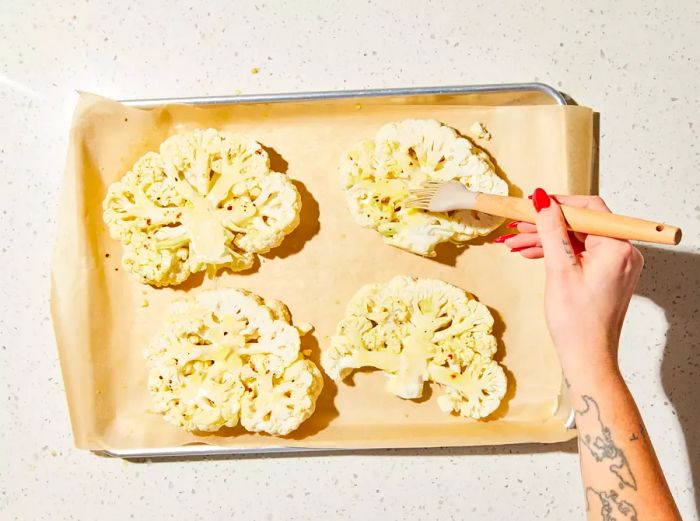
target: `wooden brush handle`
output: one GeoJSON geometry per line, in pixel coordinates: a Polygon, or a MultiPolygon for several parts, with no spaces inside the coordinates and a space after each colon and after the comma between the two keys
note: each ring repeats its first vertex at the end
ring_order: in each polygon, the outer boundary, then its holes
{"type": "MultiPolygon", "coordinates": [[[[661,223],[620,215],[564,205],[560,206],[567,223],[568,228],[572,231],[627,240],[641,241],[660,244],[676,245],[680,242],[682,233],[679,228],[661,223]]],[[[475,209],[482,212],[521,221],[535,223],[536,212],[531,201],[525,199],[480,193],[475,198],[475,209]]]]}

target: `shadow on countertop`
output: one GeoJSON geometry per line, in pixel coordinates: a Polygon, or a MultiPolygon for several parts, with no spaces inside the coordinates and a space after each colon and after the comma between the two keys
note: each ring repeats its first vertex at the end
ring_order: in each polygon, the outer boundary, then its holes
{"type": "MultiPolygon", "coordinates": [[[[635,293],[649,299],[663,309],[668,325],[661,369],[661,378],[665,393],[675,410],[684,435],[692,478],[696,509],[700,514],[700,290],[700,254],[662,249],[646,246],[639,246],[645,258],[645,267],[635,293]]],[[[651,440],[661,444],[663,440],[651,440]]]]}

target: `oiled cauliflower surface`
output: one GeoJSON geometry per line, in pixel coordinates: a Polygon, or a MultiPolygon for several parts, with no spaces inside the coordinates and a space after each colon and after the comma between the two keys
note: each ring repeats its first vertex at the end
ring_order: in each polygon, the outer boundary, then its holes
{"type": "Polygon", "coordinates": [[[466,210],[447,213],[432,212],[406,208],[403,202],[408,198],[410,189],[417,188],[426,180],[459,181],[472,190],[501,195],[508,195],[508,184],[498,176],[487,154],[449,127],[431,119],[409,119],[384,125],[373,139],[364,140],[356,144],[342,157],[340,167],[341,185],[353,217],[360,225],[377,230],[388,244],[425,256],[434,256],[436,245],[448,241],[459,244],[491,232],[503,222],[501,218],[466,210]]]}
{"type": "Polygon", "coordinates": [[[322,352],[322,366],[332,379],[341,380],[354,370],[363,367],[373,367],[384,371],[387,376],[387,390],[402,398],[413,399],[422,397],[425,381],[438,383],[445,393],[437,399],[440,409],[476,419],[486,417],[498,407],[505,393],[507,384],[503,368],[492,358],[496,352],[496,340],[492,334],[493,318],[487,307],[475,300],[463,290],[444,281],[397,276],[385,284],[370,284],[363,287],[356,293],[347,306],[346,313],[338,325],[329,347],[322,352]]]}
{"type": "Polygon", "coordinates": [[[247,137],[206,129],[170,137],[161,144],[159,152],[150,152],[141,157],[121,179],[110,186],[103,202],[103,217],[111,236],[123,243],[123,266],[142,282],[157,286],[181,284],[191,273],[207,270],[211,274],[222,268],[238,271],[252,267],[256,253],[264,253],[277,246],[298,225],[301,201],[295,186],[285,174],[271,171],[267,152],[255,141],[247,137]]]}
{"type": "Polygon", "coordinates": [[[266,301],[247,291],[229,289],[202,293],[173,305],[165,326],[155,337],[145,353],[149,370],[148,387],[153,399],[153,411],[163,415],[168,422],[188,431],[215,431],[225,426],[232,427],[240,423],[249,431],[285,435],[294,430],[312,414],[323,385],[322,377],[317,367],[300,352],[300,330],[292,325],[287,307],[279,301],[266,301]]]}

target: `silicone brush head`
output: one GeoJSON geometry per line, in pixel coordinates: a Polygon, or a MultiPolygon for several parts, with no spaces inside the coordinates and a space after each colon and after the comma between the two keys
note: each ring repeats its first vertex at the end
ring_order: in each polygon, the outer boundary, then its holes
{"type": "Polygon", "coordinates": [[[427,181],[418,188],[410,191],[409,197],[404,203],[407,208],[415,208],[435,212],[444,212],[463,209],[475,209],[475,200],[478,193],[470,190],[460,182],[454,181],[445,182],[435,181],[427,181]]]}

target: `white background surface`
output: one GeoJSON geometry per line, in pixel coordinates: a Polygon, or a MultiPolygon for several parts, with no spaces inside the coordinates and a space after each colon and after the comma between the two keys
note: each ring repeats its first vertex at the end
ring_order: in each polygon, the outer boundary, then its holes
{"type": "Polygon", "coordinates": [[[641,408],[685,520],[695,519],[700,471],[700,299],[700,203],[698,139],[699,113],[700,4],[692,1],[537,2],[298,1],[266,3],[149,1],[93,2],[0,0],[0,227],[2,231],[0,291],[0,519],[243,519],[358,519],[574,519],[584,517],[575,444],[375,453],[368,455],[244,458],[133,464],[74,450],[48,310],[49,264],[54,235],[56,206],[76,88],[116,98],[276,92],[356,88],[489,83],[538,80],[549,83],[601,113],[601,192],[613,209],[682,225],[686,234],[682,246],[671,251],[645,247],[647,262],[638,296],[633,301],[623,335],[622,366],[641,408]]]}

